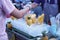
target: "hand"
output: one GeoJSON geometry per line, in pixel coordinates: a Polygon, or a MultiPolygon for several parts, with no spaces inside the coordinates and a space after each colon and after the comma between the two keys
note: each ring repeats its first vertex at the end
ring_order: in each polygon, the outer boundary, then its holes
{"type": "Polygon", "coordinates": [[[37,7],[39,5],[36,3],[32,3],[31,6],[33,8],[37,7]]]}
{"type": "Polygon", "coordinates": [[[24,7],[24,8],[29,7],[30,9],[33,8],[37,7],[38,4],[36,3],[32,3],[30,4],[26,4],[24,7]]]}

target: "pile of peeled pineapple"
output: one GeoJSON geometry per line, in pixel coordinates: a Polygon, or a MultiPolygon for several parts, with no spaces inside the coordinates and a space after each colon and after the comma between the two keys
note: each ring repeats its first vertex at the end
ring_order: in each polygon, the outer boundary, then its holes
{"type": "MultiPolygon", "coordinates": [[[[24,16],[26,17],[24,17],[26,22],[29,26],[36,23],[39,24],[43,24],[44,22],[44,13],[41,15],[37,17],[39,18],[36,18],[36,14],[28,14],[24,16]]],[[[13,16],[9,17],[13,20],[18,19],[13,16]]]]}
{"type": "Polygon", "coordinates": [[[29,26],[35,23],[42,24],[43,24],[44,20],[44,14],[43,14],[39,16],[37,17],[39,18],[36,18],[36,14],[27,14],[25,17],[26,22],[29,26]]]}

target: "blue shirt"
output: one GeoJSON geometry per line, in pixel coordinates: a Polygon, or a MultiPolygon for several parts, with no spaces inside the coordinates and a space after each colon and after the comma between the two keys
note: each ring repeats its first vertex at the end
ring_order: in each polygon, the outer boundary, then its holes
{"type": "Polygon", "coordinates": [[[48,3],[53,4],[57,3],[57,0],[47,0],[48,3]]]}
{"type": "Polygon", "coordinates": [[[20,2],[22,0],[15,0],[15,2],[20,2]]]}
{"type": "Polygon", "coordinates": [[[46,0],[34,0],[34,2],[39,3],[37,4],[42,3],[43,3],[44,5],[45,1],[46,0]]]}
{"type": "Polygon", "coordinates": [[[50,0],[50,4],[55,4],[55,0],[50,0]]]}
{"type": "MultiPolygon", "coordinates": [[[[39,4],[40,3],[44,4],[45,2],[45,0],[35,0],[33,1],[39,4]]],[[[54,2],[58,0],[47,0],[47,2],[50,1],[50,4],[54,4],[56,3],[54,2]]]]}
{"type": "Polygon", "coordinates": [[[21,2],[26,3],[30,2],[30,0],[15,0],[15,2],[19,2],[17,3],[21,2]]]}

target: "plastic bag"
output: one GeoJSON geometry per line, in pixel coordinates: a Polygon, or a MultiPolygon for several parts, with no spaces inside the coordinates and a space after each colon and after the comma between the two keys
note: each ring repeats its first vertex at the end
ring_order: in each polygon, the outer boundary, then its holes
{"type": "Polygon", "coordinates": [[[55,1],[55,4],[51,4],[47,3],[47,0],[46,0],[44,5],[44,9],[45,17],[46,18],[45,21],[48,22],[50,18],[50,15],[55,16],[57,15],[58,11],[58,6],[55,1]]]}

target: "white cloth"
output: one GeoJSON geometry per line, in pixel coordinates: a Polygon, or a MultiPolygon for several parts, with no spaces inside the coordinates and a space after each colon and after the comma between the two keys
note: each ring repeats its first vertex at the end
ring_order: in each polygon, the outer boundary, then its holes
{"type": "MultiPolygon", "coordinates": [[[[28,26],[25,21],[24,19],[12,20],[10,18],[11,22],[14,28],[15,28],[23,32],[24,32],[34,37],[36,37],[36,36],[42,36],[42,33],[44,31],[48,32],[49,31],[49,27],[50,27],[49,25],[46,24],[39,25],[39,24],[32,24],[31,26],[28,26]]],[[[8,20],[7,22],[9,22],[8,20]]],[[[8,19],[9,20],[9,19],[8,19]]]]}

